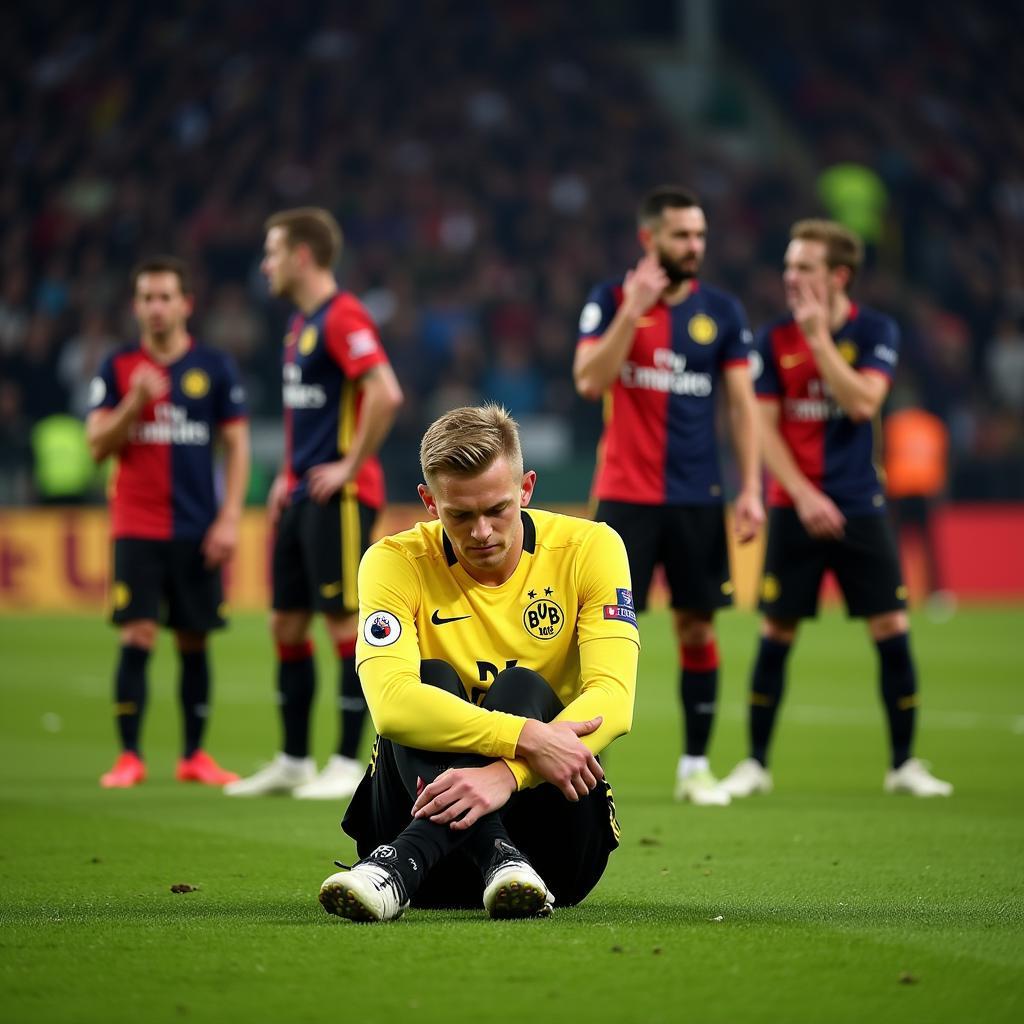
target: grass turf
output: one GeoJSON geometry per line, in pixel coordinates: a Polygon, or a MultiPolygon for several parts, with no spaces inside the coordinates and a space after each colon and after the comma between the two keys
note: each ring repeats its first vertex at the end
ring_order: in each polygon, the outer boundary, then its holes
{"type": "MultiPolygon", "coordinates": [[[[0,623],[3,656],[0,881],[0,1021],[246,1021],[634,1021],[993,1021],[1018,1019],[1024,1006],[1022,744],[1020,609],[975,608],[942,625],[915,618],[914,638],[924,698],[917,746],[958,789],[948,802],[883,796],[884,726],[876,695],[874,655],[861,627],[832,612],[807,628],[794,655],[774,753],[775,793],[718,809],[674,805],[670,796],[679,733],[675,660],[664,612],[642,619],[644,645],[635,728],[607,757],[625,835],[600,886],[580,908],[558,910],[550,921],[491,922],[479,913],[412,912],[391,925],[360,927],[327,917],[314,900],[319,881],[354,852],[332,804],[283,800],[229,801],[218,793],[173,782],[178,736],[174,659],[166,636],[151,666],[151,699],[144,736],[150,780],[136,791],[102,792],[96,778],[114,759],[109,694],[115,635],[97,621],[82,618],[7,616],[0,623]],[[174,895],[175,882],[198,888],[174,895]]],[[[227,766],[248,772],[276,748],[270,650],[261,618],[242,617],[214,643],[215,697],[208,747],[227,766]]],[[[744,754],[744,704],[756,625],[751,615],[730,611],[719,618],[724,682],[712,762],[721,773],[744,754]]],[[[334,667],[323,658],[315,746],[322,761],[333,739],[334,667]]]]}

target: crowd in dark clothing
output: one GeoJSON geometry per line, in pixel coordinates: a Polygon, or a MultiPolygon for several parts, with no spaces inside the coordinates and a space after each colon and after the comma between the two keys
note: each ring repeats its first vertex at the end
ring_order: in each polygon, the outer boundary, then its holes
{"type": "Polygon", "coordinates": [[[89,379],[106,350],[132,334],[128,274],[139,256],[170,251],[188,260],[196,276],[195,334],[239,360],[256,417],[278,415],[280,341],[288,310],[268,299],[258,268],[265,216],[276,209],[309,204],[333,209],[347,236],[341,278],[375,316],[408,398],[384,460],[414,473],[416,443],[426,422],[451,405],[495,398],[520,417],[547,414],[567,424],[576,453],[591,453],[600,414],[575,396],[570,375],[578,314],[590,285],[621,273],[638,258],[633,210],[644,190],[668,180],[690,184],[702,195],[711,227],[706,279],[738,293],[755,325],[781,311],[780,263],[790,222],[827,209],[816,189],[829,165],[852,162],[871,169],[884,187],[883,224],[858,294],[896,316],[905,331],[904,368],[896,386],[941,414],[951,427],[955,457],[954,487],[996,497],[1004,467],[1024,458],[1024,259],[1024,136],[1013,113],[1023,108],[1024,76],[1012,61],[995,59],[1012,15],[968,11],[943,0],[911,15],[872,0],[851,11],[824,6],[809,23],[796,2],[721,4],[720,46],[746,67],[745,87],[770,98],[778,114],[777,143],[769,152],[752,145],[750,124],[712,102],[697,120],[680,123],[655,98],[639,52],[605,5],[592,20],[576,5],[533,2],[379,4],[170,2],[157,11],[119,1],[96,8],[59,1],[0,13],[0,142],[6,155],[0,188],[0,428],[2,501],[30,497],[30,490],[9,483],[27,467],[29,427],[54,412],[85,414],[89,379]]]}

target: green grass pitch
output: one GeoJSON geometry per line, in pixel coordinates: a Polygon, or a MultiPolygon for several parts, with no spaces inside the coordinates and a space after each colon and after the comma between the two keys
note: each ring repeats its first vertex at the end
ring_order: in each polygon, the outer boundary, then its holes
{"type": "MultiPolygon", "coordinates": [[[[239,801],[172,781],[178,740],[175,669],[168,636],[151,666],[151,699],[144,739],[151,779],[135,791],[102,792],[96,781],[115,756],[108,691],[116,636],[96,618],[6,616],[0,621],[2,745],[0,875],[0,1023],[53,1021],[406,1022],[508,1021],[897,1022],[1024,1020],[1024,761],[1024,619],[1019,608],[967,608],[943,626],[915,617],[913,638],[924,693],[917,751],[958,787],[948,802],[883,796],[884,726],[876,691],[874,655],[861,626],[832,611],[806,629],[796,652],[774,752],[775,793],[718,809],[675,805],[670,794],[679,736],[675,659],[663,611],[642,618],[644,649],[634,730],[607,757],[625,834],[602,882],[585,904],[542,921],[490,922],[481,912],[412,912],[389,926],[357,926],[325,916],[315,899],[319,882],[354,850],[338,828],[339,806],[282,799],[239,801]],[[174,895],[174,883],[190,883],[197,891],[174,895]]],[[[276,748],[271,652],[262,616],[240,617],[214,644],[215,700],[208,747],[225,765],[248,773],[276,748]]],[[[744,703],[757,626],[753,615],[730,611],[719,618],[724,683],[711,763],[722,773],[744,754],[744,703]]],[[[315,750],[322,762],[333,739],[334,666],[322,655],[315,750]]]]}

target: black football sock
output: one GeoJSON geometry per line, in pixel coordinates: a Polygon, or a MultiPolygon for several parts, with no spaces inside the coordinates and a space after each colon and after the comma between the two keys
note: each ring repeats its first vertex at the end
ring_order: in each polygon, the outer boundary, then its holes
{"type": "Polygon", "coordinates": [[[339,740],[337,752],[341,756],[352,759],[357,759],[367,710],[366,704],[356,670],[355,659],[355,639],[339,643],[337,647],[340,665],[339,684],[339,740]]]}
{"type": "Polygon", "coordinates": [[[308,641],[298,644],[278,644],[278,689],[284,737],[283,748],[285,754],[298,758],[308,757],[310,716],[315,686],[315,671],[312,642],[308,641]]]}
{"type": "Polygon", "coordinates": [[[407,895],[411,898],[432,869],[446,856],[458,848],[467,838],[466,833],[454,831],[446,824],[436,824],[425,819],[414,819],[389,846],[394,849],[396,855],[394,859],[389,856],[383,862],[397,871],[404,882],[407,895]]]}
{"type": "Polygon", "coordinates": [[[751,682],[749,728],[750,750],[751,757],[763,766],[767,766],[767,753],[774,727],[777,712],[784,690],[786,661],[792,645],[762,636],[751,682]]]}
{"type": "Polygon", "coordinates": [[[918,702],[915,669],[910,649],[908,634],[904,633],[876,642],[880,664],[880,690],[888,721],[893,768],[898,768],[910,757],[918,702]]]}
{"type": "Polygon", "coordinates": [[[115,679],[115,714],[121,743],[123,750],[139,753],[139,734],[147,697],[146,667],[150,653],[148,649],[133,645],[121,645],[115,679]]]}
{"type": "Polygon", "coordinates": [[[684,712],[685,754],[694,757],[704,757],[706,753],[715,716],[718,682],[718,658],[716,642],[712,641],[704,645],[684,645],[681,650],[682,669],[680,679],[680,694],[684,712]]]}
{"type": "Polygon", "coordinates": [[[184,757],[191,757],[201,746],[209,710],[209,700],[210,680],[207,650],[180,652],[180,677],[179,694],[183,716],[184,738],[184,757]]]}

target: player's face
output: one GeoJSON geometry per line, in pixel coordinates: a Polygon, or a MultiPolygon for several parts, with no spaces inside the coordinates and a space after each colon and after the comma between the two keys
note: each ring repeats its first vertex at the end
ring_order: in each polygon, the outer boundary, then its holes
{"type": "Polygon", "coordinates": [[[698,207],[670,208],[664,210],[658,223],[650,232],[649,248],[653,249],[663,269],[673,285],[695,278],[701,269],[706,249],[707,226],[703,210],[698,207]]]}
{"type": "Polygon", "coordinates": [[[161,339],[183,329],[192,310],[192,298],[183,293],[179,276],[172,272],[152,272],[140,274],[137,278],[133,303],[134,312],[144,334],[149,337],[161,339]]]}
{"type": "Polygon", "coordinates": [[[277,226],[270,229],[265,237],[264,256],[261,262],[261,270],[267,280],[270,293],[275,296],[289,296],[295,275],[295,251],[288,246],[287,233],[285,227],[277,226]]]}
{"type": "Polygon", "coordinates": [[[481,473],[474,476],[443,474],[430,486],[421,484],[418,492],[429,513],[440,519],[460,563],[469,574],[479,581],[494,584],[503,582],[511,576],[518,564],[522,549],[523,535],[520,509],[530,502],[537,475],[532,471],[519,475],[504,457],[500,457],[481,473]]]}
{"type": "Polygon", "coordinates": [[[802,290],[809,286],[821,289],[830,301],[837,287],[837,283],[826,262],[827,247],[824,242],[807,239],[792,239],[788,245],[784,260],[783,282],[787,306],[792,310],[799,299],[802,290]]]}

